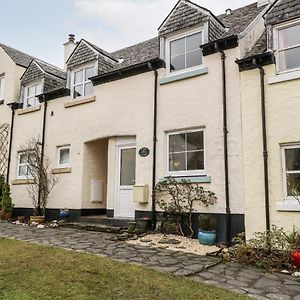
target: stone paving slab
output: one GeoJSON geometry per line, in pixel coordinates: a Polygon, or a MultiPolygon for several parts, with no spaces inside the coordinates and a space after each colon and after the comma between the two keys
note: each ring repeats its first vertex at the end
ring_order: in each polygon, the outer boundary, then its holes
{"type": "Polygon", "coordinates": [[[113,235],[109,233],[86,231],[70,228],[61,227],[54,229],[50,228],[40,229],[15,225],[8,223],[0,223],[0,237],[4,237],[63,248],[69,250],[94,254],[103,257],[108,257],[115,260],[146,266],[160,272],[166,272],[181,276],[185,276],[193,280],[223,288],[239,293],[246,294],[257,299],[265,299],[300,300],[300,280],[284,274],[275,274],[264,272],[255,268],[233,263],[218,263],[219,259],[215,258],[157,248],[149,248],[149,246],[134,245],[124,242],[112,241],[113,235]]]}

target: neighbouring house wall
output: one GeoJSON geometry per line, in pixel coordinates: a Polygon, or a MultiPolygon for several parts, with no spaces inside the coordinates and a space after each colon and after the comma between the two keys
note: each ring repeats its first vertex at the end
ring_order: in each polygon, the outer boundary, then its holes
{"type": "Polygon", "coordinates": [[[5,73],[4,92],[4,104],[0,106],[0,124],[5,123],[9,123],[10,125],[11,119],[11,111],[7,104],[15,101],[19,101],[20,95],[20,78],[26,69],[16,65],[11,58],[7,55],[5,51],[0,47],[0,74],[5,73]]]}
{"type": "MultiPolygon", "coordinates": [[[[300,110],[299,101],[299,87],[300,79],[273,84],[268,84],[268,79],[275,74],[275,65],[270,65],[265,67],[266,73],[266,109],[267,131],[269,158],[269,177],[270,199],[270,219],[271,223],[289,230],[294,226],[300,226],[299,212],[288,212],[278,211],[276,207],[276,202],[284,200],[284,189],[281,150],[281,144],[296,142],[300,142],[300,123],[298,122],[300,110]]],[[[259,70],[252,70],[241,72],[242,111],[243,127],[244,170],[245,201],[246,205],[245,215],[246,219],[246,230],[247,238],[250,238],[254,232],[266,230],[265,217],[263,156],[261,114],[260,81],[259,70]]]]}

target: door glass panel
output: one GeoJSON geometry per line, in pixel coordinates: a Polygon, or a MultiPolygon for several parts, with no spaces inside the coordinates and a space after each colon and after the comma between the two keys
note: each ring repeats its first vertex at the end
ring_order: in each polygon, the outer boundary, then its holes
{"type": "Polygon", "coordinates": [[[135,147],[130,149],[122,149],[121,152],[121,156],[120,177],[120,185],[123,186],[131,186],[135,184],[135,179],[136,159],[136,151],[135,147]]]}

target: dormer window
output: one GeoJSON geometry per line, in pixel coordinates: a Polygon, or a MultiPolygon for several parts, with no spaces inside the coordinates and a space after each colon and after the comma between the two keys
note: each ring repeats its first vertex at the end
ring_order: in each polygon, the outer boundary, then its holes
{"type": "Polygon", "coordinates": [[[78,98],[85,97],[89,96],[93,94],[93,83],[88,79],[92,77],[96,74],[94,65],[93,67],[89,66],[74,71],[73,80],[73,90],[72,88],[73,94],[73,99],[78,98]]]}
{"type": "Polygon", "coordinates": [[[203,39],[202,35],[202,31],[197,31],[199,32],[195,32],[188,34],[182,35],[168,40],[166,50],[167,48],[167,73],[173,73],[182,72],[196,68],[202,65],[202,50],[199,48],[202,43],[203,39]]]}
{"type": "Polygon", "coordinates": [[[283,72],[295,70],[300,70],[300,26],[299,22],[288,26],[287,25],[278,27],[275,29],[275,50],[277,50],[277,64],[278,72],[283,72]],[[277,42],[276,40],[277,36],[277,42]]]}
{"type": "Polygon", "coordinates": [[[41,94],[42,92],[42,87],[41,83],[33,83],[35,84],[27,85],[25,86],[23,92],[23,106],[24,108],[31,107],[35,106],[39,104],[39,101],[37,96],[41,94]]]}

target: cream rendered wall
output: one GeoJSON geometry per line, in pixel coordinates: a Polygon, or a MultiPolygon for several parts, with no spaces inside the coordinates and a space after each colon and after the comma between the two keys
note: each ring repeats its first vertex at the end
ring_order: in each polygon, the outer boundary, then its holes
{"type": "Polygon", "coordinates": [[[108,141],[109,140],[105,139],[85,144],[84,151],[84,159],[83,182],[83,197],[82,208],[106,208],[106,198],[107,190],[106,192],[107,182],[107,177],[108,155],[108,141]],[[101,203],[91,203],[91,184],[92,180],[103,180],[103,194],[102,192],[103,202],[101,203]]]}
{"type": "Polygon", "coordinates": [[[20,78],[24,72],[25,68],[16,65],[11,58],[7,55],[5,51],[0,47],[0,74],[5,73],[4,92],[4,104],[0,106],[0,124],[5,123],[10,123],[11,119],[11,113],[10,109],[7,105],[8,103],[19,100],[20,90],[20,78]]]}
{"type": "MultiPolygon", "coordinates": [[[[167,172],[167,156],[166,141],[167,137],[166,132],[177,130],[197,128],[205,128],[205,143],[206,167],[207,176],[211,176],[211,183],[207,184],[203,184],[204,187],[215,192],[218,198],[217,205],[209,209],[212,212],[221,213],[225,213],[224,161],[223,144],[223,126],[221,58],[219,53],[204,58],[204,66],[208,66],[208,74],[160,86],[158,100],[158,131],[157,180],[165,176],[167,172]]],[[[228,105],[228,129],[229,133],[228,138],[230,194],[231,209],[232,213],[242,214],[244,212],[242,164],[240,91],[239,82],[239,74],[237,66],[234,61],[238,55],[238,49],[226,50],[226,54],[228,105]]],[[[164,71],[160,71],[160,77],[164,77],[164,71]]],[[[202,211],[206,211],[206,209],[198,208],[202,211]]]]}
{"type": "MultiPolygon", "coordinates": [[[[152,153],[153,99],[154,75],[152,71],[143,74],[104,84],[94,87],[96,101],[82,105],[65,108],[63,104],[73,100],[69,97],[60,98],[48,102],[47,126],[46,135],[46,149],[45,154],[50,158],[54,168],[57,161],[57,146],[71,144],[71,173],[59,175],[59,181],[49,198],[49,208],[57,208],[64,207],[78,209],[82,207],[87,208],[87,202],[82,200],[84,195],[82,187],[84,183],[83,179],[84,169],[84,144],[96,140],[109,138],[108,155],[108,163],[109,167],[107,179],[107,208],[113,208],[115,196],[115,153],[114,137],[136,136],[137,149],[148,147],[152,153]]],[[[152,174],[152,154],[145,158],[137,156],[136,171],[136,184],[151,184],[152,174]]],[[[136,210],[150,210],[151,206],[149,197],[149,204],[143,205],[137,205],[136,210]]],[[[93,208],[102,208],[101,204],[94,204],[93,208]]]]}
{"type": "MultiPolygon", "coordinates": [[[[300,80],[287,81],[270,85],[267,79],[275,75],[275,65],[270,65],[265,67],[266,73],[266,106],[267,132],[269,156],[269,177],[270,199],[270,219],[271,223],[289,230],[294,226],[300,226],[299,212],[284,212],[276,210],[276,201],[284,201],[284,188],[283,183],[280,145],[285,143],[300,142],[300,125],[298,121],[300,112],[299,99],[300,95],[299,90],[299,86],[300,80]]],[[[260,97],[260,84],[259,69],[241,72],[242,107],[243,127],[244,161],[245,194],[246,210],[246,233],[248,238],[252,236],[254,232],[265,230],[264,180],[263,171],[263,160],[260,97]]]]}

